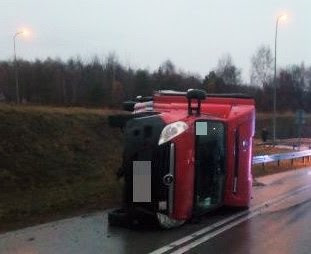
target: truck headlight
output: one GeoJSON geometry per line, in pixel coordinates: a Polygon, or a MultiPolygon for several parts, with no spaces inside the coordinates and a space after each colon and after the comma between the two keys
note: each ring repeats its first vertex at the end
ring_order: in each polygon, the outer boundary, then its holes
{"type": "Polygon", "coordinates": [[[179,135],[185,131],[189,128],[187,124],[184,122],[182,121],[178,121],[167,125],[162,131],[160,136],[158,144],[160,145],[165,143],[171,140],[175,137],[179,135]]]}

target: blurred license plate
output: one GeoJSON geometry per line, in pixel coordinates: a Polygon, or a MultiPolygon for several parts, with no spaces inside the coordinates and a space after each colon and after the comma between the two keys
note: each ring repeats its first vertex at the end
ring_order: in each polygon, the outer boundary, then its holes
{"type": "Polygon", "coordinates": [[[151,202],[151,161],[133,161],[133,202],[151,202]]]}

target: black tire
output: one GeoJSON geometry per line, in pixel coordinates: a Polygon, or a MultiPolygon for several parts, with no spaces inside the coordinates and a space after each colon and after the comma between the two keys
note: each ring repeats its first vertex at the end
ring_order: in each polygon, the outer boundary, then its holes
{"type": "Polygon", "coordinates": [[[117,209],[108,213],[108,221],[109,225],[113,226],[130,227],[132,226],[132,220],[128,213],[123,209],[117,209]]]}

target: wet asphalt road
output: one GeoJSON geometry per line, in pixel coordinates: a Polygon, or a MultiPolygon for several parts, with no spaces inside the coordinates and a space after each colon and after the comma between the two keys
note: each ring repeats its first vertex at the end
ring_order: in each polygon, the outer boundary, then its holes
{"type": "MultiPolygon", "coordinates": [[[[99,253],[122,253],[126,254],[137,253],[148,253],[216,222],[238,212],[225,209],[221,209],[204,217],[199,224],[187,224],[180,228],[171,230],[162,230],[149,228],[133,230],[107,226],[107,212],[98,213],[87,216],[68,219],[7,233],[0,235],[0,253],[17,254],[21,253],[25,254],[54,253],[62,254],[99,253]]],[[[189,253],[291,253],[311,253],[311,189],[294,196],[274,207],[269,208],[265,212],[242,223],[220,234],[190,250],[189,253]]],[[[257,205],[279,195],[296,189],[311,184],[311,168],[261,178],[257,180],[263,185],[254,187],[254,197],[252,205],[257,205]]]]}
{"type": "Polygon", "coordinates": [[[307,191],[292,198],[274,208],[243,223],[233,228],[187,252],[188,253],[220,253],[224,254],[228,253],[245,254],[311,254],[311,192],[307,191]]]}

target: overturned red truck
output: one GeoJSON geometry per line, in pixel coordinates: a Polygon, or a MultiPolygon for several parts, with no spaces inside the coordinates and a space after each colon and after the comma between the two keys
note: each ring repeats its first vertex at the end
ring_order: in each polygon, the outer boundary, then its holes
{"type": "Polygon", "coordinates": [[[124,188],[123,207],[111,212],[108,217],[110,224],[134,223],[155,220],[161,227],[168,228],[180,225],[186,221],[223,205],[247,208],[250,204],[252,185],[251,165],[252,157],[252,142],[255,126],[255,110],[254,101],[251,97],[241,94],[206,94],[204,90],[191,89],[186,92],[181,92],[166,90],[158,91],[151,97],[138,97],[136,101],[125,102],[124,106],[129,111],[134,111],[131,115],[126,117],[126,124],[124,124],[125,142],[122,166],[119,171],[119,176],[124,176],[124,188]]]}

